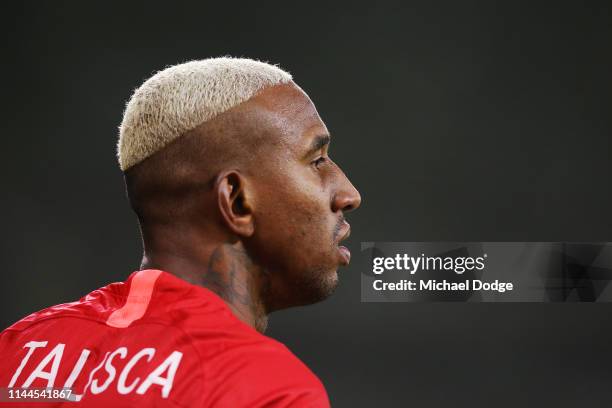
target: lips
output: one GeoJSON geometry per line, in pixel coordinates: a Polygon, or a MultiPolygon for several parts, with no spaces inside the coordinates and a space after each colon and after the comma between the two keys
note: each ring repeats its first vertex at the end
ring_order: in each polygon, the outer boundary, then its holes
{"type": "Polygon", "coordinates": [[[340,239],[338,240],[338,244],[343,241],[347,239],[350,235],[351,230],[349,222],[343,221],[339,229],[338,237],[339,235],[340,239]]]}
{"type": "Polygon", "coordinates": [[[348,265],[350,262],[351,254],[349,250],[349,249],[344,246],[339,246],[338,248],[339,254],[340,252],[341,261],[343,265],[348,265]]]}
{"type": "Polygon", "coordinates": [[[338,241],[338,250],[341,260],[342,265],[348,265],[350,261],[351,254],[348,248],[339,244],[350,236],[351,229],[349,224],[345,221],[343,221],[340,230],[339,234],[340,238],[338,241]]]}

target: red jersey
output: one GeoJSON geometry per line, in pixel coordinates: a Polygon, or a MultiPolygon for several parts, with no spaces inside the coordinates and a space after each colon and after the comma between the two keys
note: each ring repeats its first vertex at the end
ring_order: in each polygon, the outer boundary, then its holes
{"type": "Polygon", "coordinates": [[[76,403],[48,402],[34,406],[115,407],[139,406],[175,407],[329,407],[328,397],[319,379],[282,344],[261,334],[238,319],[221,298],[206,288],[191,284],[169,273],[158,270],[145,270],[132,273],[125,282],[111,284],[90,293],[76,302],[54,306],[28,316],[0,333],[0,387],[52,388],[71,388],[76,403]]]}

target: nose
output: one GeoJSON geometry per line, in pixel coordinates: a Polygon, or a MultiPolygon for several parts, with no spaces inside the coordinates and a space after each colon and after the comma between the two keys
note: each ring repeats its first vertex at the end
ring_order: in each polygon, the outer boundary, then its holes
{"type": "Polygon", "coordinates": [[[358,208],[361,203],[361,198],[360,194],[340,169],[338,169],[340,173],[340,181],[338,189],[336,191],[332,201],[332,210],[335,212],[339,211],[348,212],[358,208]]]}

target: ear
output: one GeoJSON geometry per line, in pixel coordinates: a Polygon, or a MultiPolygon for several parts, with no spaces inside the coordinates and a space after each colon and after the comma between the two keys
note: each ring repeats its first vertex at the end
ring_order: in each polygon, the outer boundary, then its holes
{"type": "Polygon", "coordinates": [[[215,192],[217,196],[219,209],[225,223],[230,230],[239,236],[248,237],[254,233],[254,218],[252,208],[252,201],[247,181],[239,171],[235,170],[227,170],[218,175],[215,184],[215,192]]]}

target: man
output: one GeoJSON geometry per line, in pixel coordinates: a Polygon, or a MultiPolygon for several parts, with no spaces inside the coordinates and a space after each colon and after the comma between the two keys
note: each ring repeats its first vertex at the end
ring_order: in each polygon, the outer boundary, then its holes
{"type": "Polygon", "coordinates": [[[360,195],[328,155],[330,136],[309,97],[293,82],[289,74],[274,66],[247,59],[219,58],[185,63],[158,72],[135,91],[125,110],[118,145],[118,159],[125,176],[128,198],[140,222],[144,251],[141,267],[122,283],[110,284],[72,303],[58,305],[26,317],[3,332],[0,338],[0,387],[69,388],[82,406],[283,407],[328,407],[326,392],[316,376],[281,344],[263,335],[269,312],[320,301],[332,293],[338,281],[337,268],[350,262],[350,252],[339,243],[348,237],[350,228],[343,214],[360,206],[360,195]]]}

